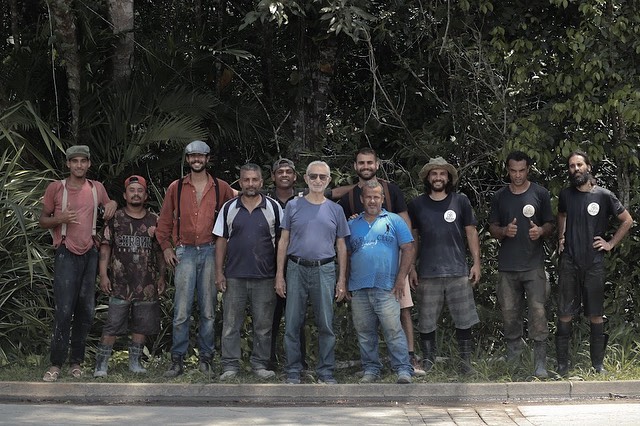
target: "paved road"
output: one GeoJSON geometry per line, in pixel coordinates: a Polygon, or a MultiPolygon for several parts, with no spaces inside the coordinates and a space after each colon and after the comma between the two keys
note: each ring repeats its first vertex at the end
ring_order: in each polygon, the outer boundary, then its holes
{"type": "Polygon", "coordinates": [[[613,425],[617,426],[636,425],[640,424],[640,403],[636,401],[620,402],[600,402],[593,401],[578,403],[534,404],[483,404],[448,406],[434,406],[412,405],[382,407],[378,406],[346,407],[341,406],[249,407],[240,406],[220,407],[207,407],[125,406],[57,404],[0,404],[0,425],[45,424],[49,426],[66,425],[164,424],[181,425],[346,425],[495,425],[594,426],[613,425]]]}

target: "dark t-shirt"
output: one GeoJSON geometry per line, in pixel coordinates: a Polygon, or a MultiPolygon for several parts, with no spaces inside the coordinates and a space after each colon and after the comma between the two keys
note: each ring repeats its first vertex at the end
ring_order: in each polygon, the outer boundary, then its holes
{"type": "Polygon", "coordinates": [[[423,194],[412,200],[408,206],[408,212],[414,229],[418,230],[420,238],[420,249],[418,273],[420,278],[455,277],[468,275],[465,241],[466,235],[465,227],[478,224],[468,198],[464,194],[450,193],[444,200],[434,201],[428,195],[423,194]]]}
{"type": "Polygon", "coordinates": [[[112,247],[110,270],[110,277],[112,289],[112,296],[129,301],[154,301],[158,299],[156,257],[160,252],[160,246],[154,237],[158,219],[158,215],[147,210],[146,214],[142,219],[137,219],[130,216],[122,209],[118,209],[112,219],[108,222],[103,234],[102,244],[108,244],[112,247]]]}
{"type": "Polygon", "coordinates": [[[216,221],[213,232],[217,236],[227,238],[227,257],[225,269],[225,275],[229,278],[262,279],[274,278],[276,270],[276,240],[280,232],[280,224],[283,212],[278,203],[269,197],[263,195],[260,203],[251,213],[242,205],[241,197],[237,197],[225,203],[216,221]]]}
{"type": "Polygon", "coordinates": [[[554,221],[549,192],[541,186],[532,182],[526,192],[519,194],[513,194],[508,186],[502,188],[495,193],[492,200],[489,220],[490,224],[497,224],[502,227],[507,226],[515,217],[518,228],[516,236],[512,238],[506,236],[501,242],[498,257],[498,270],[503,271],[527,271],[536,269],[543,265],[544,257],[543,238],[534,241],[529,238],[530,221],[539,226],[554,221]]]}
{"type": "Polygon", "coordinates": [[[586,268],[595,263],[602,262],[604,255],[604,251],[598,251],[592,247],[594,237],[599,236],[606,239],[605,234],[609,226],[609,220],[611,216],[617,216],[624,212],[625,208],[611,191],[595,185],[590,192],[582,192],[573,187],[564,188],[560,193],[558,208],[559,213],[567,213],[566,221],[564,249],[563,255],[569,255],[580,268],[586,268]]]}
{"type": "MultiPolygon", "coordinates": [[[[349,218],[355,214],[358,214],[364,211],[364,207],[361,201],[362,187],[361,189],[357,184],[352,190],[340,198],[338,202],[343,209],[347,218],[349,218]],[[354,208],[352,211],[350,201],[351,193],[353,193],[353,202],[354,208]]],[[[407,205],[402,192],[396,184],[389,182],[387,184],[390,194],[385,194],[385,201],[382,207],[386,210],[396,213],[399,213],[407,211],[407,205]],[[390,196],[392,210],[389,210],[387,199],[390,196]]]]}

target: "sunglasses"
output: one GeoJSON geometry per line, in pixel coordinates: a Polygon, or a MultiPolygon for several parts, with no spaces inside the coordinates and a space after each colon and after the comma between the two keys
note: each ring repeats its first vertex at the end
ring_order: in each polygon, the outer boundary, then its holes
{"type": "Polygon", "coordinates": [[[319,178],[322,181],[327,181],[330,175],[324,174],[311,173],[307,175],[311,181],[315,180],[319,178]]]}

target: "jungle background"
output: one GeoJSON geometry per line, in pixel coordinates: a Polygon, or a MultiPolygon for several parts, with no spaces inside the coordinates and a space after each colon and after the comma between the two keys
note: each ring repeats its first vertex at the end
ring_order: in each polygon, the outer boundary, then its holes
{"type": "MultiPolygon", "coordinates": [[[[293,159],[302,171],[309,161],[321,158],[332,165],[332,186],[353,182],[353,153],[364,145],[376,149],[382,161],[381,174],[399,184],[409,201],[423,190],[416,173],[431,157],[442,156],[460,169],[459,189],[469,197],[479,219],[484,276],[475,294],[482,323],[475,329],[479,360],[502,352],[500,312],[495,297],[497,242],[488,236],[487,218],[491,196],[506,180],[504,158],[513,148],[527,152],[535,161],[530,178],[550,189],[555,207],[560,189],[567,184],[566,155],[577,148],[590,154],[599,183],[615,192],[636,218],[639,204],[638,133],[640,129],[640,2],[635,0],[532,0],[528,1],[450,0],[180,0],[7,0],[0,4],[0,367],[47,355],[52,318],[52,250],[49,234],[36,225],[45,185],[65,175],[64,149],[77,142],[91,146],[91,178],[104,182],[112,198],[122,203],[122,180],[133,172],[150,177],[150,208],[158,211],[166,186],[183,172],[183,146],[194,138],[207,141],[212,149],[211,172],[233,184],[240,166],[248,161],[263,165],[267,178],[272,161],[283,156],[293,159]]],[[[635,226],[623,243],[607,256],[606,312],[614,355],[609,360],[617,370],[637,360],[640,307],[638,230],[635,226]]],[[[336,308],[337,359],[358,359],[348,305],[336,308]]],[[[172,285],[163,301],[162,332],[148,342],[150,356],[160,356],[171,348],[172,285]]],[[[555,238],[547,246],[551,289],[549,328],[554,332],[555,238]]],[[[98,308],[90,345],[96,344],[106,314],[106,298],[97,292],[98,308]]],[[[452,327],[446,313],[441,320],[440,348],[452,339],[452,327]]],[[[586,350],[580,332],[587,329],[581,324],[573,346],[586,350]]],[[[250,323],[242,343],[250,349],[250,323]]]]}

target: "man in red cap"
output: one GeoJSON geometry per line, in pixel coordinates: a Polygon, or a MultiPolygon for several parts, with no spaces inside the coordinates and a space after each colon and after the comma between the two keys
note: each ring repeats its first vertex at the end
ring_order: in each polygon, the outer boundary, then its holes
{"type": "Polygon", "coordinates": [[[147,184],[144,178],[134,174],[124,181],[125,191],[123,195],[126,202],[125,208],[118,209],[105,228],[100,251],[99,268],[101,290],[110,297],[108,315],[96,355],[96,366],[93,377],[107,377],[108,362],[117,336],[131,332],[131,340],[129,346],[129,370],[135,373],[147,373],[140,363],[146,336],[158,333],[160,328],[160,309],[158,297],[165,290],[165,264],[160,247],[155,238],[158,215],[144,208],[147,197],[147,184]]]}

